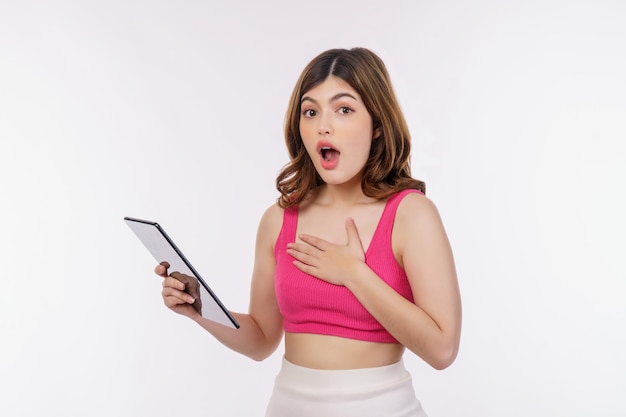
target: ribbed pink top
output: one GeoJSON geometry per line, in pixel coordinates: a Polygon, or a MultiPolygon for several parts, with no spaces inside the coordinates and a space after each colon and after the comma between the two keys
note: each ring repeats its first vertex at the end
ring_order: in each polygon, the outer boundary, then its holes
{"type": "MultiPolygon", "coordinates": [[[[346,287],[330,284],[298,270],[292,263],[294,259],[286,253],[286,245],[291,242],[295,242],[298,217],[298,206],[284,210],[283,224],[275,246],[276,269],[275,278],[275,289],[279,307],[284,319],[284,328],[287,332],[331,335],[364,341],[394,343],[398,342],[382,326],[360,303],[357,299],[346,287]]],[[[411,192],[420,192],[412,189],[402,191],[391,196],[388,200],[366,253],[366,263],[378,276],[406,299],[413,301],[413,295],[404,271],[397,262],[392,251],[391,238],[394,221],[398,205],[404,196],[411,192]]]]}

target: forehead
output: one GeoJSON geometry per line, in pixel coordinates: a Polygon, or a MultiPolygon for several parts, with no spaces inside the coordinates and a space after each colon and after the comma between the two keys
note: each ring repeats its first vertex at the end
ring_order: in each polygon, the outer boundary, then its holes
{"type": "Polygon", "coordinates": [[[361,101],[360,95],[344,80],[335,76],[331,75],[324,80],[324,81],[307,91],[302,96],[303,99],[309,97],[318,100],[331,99],[341,93],[348,93],[353,96],[359,101],[361,101]]]}

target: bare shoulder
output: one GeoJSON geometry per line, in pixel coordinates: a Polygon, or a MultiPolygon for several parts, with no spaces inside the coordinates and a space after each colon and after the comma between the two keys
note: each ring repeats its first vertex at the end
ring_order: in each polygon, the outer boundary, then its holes
{"type": "Polygon", "coordinates": [[[285,211],[276,203],[268,207],[263,214],[261,222],[262,221],[268,221],[273,223],[277,221],[282,222],[283,211],[285,211]]]}
{"type": "Polygon", "coordinates": [[[277,204],[273,204],[265,210],[261,218],[258,229],[258,236],[257,238],[259,242],[263,242],[269,244],[273,247],[282,226],[284,209],[283,209],[277,204]]]}
{"type": "Polygon", "coordinates": [[[439,212],[434,202],[422,194],[416,193],[407,194],[399,204],[394,225],[394,241],[397,245],[396,247],[402,252],[411,247],[415,248],[419,242],[426,244],[439,240],[447,240],[447,238],[439,212]]]}
{"type": "Polygon", "coordinates": [[[396,223],[400,224],[402,227],[414,225],[418,223],[431,222],[433,221],[440,222],[440,216],[437,208],[433,201],[424,195],[419,193],[411,193],[406,195],[400,203],[396,215],[396,223]]]}

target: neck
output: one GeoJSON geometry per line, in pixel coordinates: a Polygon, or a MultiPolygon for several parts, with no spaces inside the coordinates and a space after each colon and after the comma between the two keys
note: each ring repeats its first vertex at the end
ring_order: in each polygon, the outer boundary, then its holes
{"type": "Polygon", "coordinates": [[[372,203],[378,200],[366,196],[363,192],[360,183],[357,185],[342,184],[338,185],[326,184],[320,187],[318,191],[315,199],[318,204],[325,205],[329,205],[346,206],[372,203]]]}

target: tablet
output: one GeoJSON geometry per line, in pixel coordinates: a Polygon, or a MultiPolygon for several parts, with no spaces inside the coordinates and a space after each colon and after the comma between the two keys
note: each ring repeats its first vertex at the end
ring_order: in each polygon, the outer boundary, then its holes
{"type": "Polygon", "coordinates": [[[235,329],[241,327],[238,323],[179,249],[161,226],[155,222],[128,217],[123,219],[152,255],[158,263],[167,262],[170,266],[168,272],[178,272],[188,276],[186,284],[186,291],[196,298],[196,302],[192,304],[202,317],[235,329]]]}

